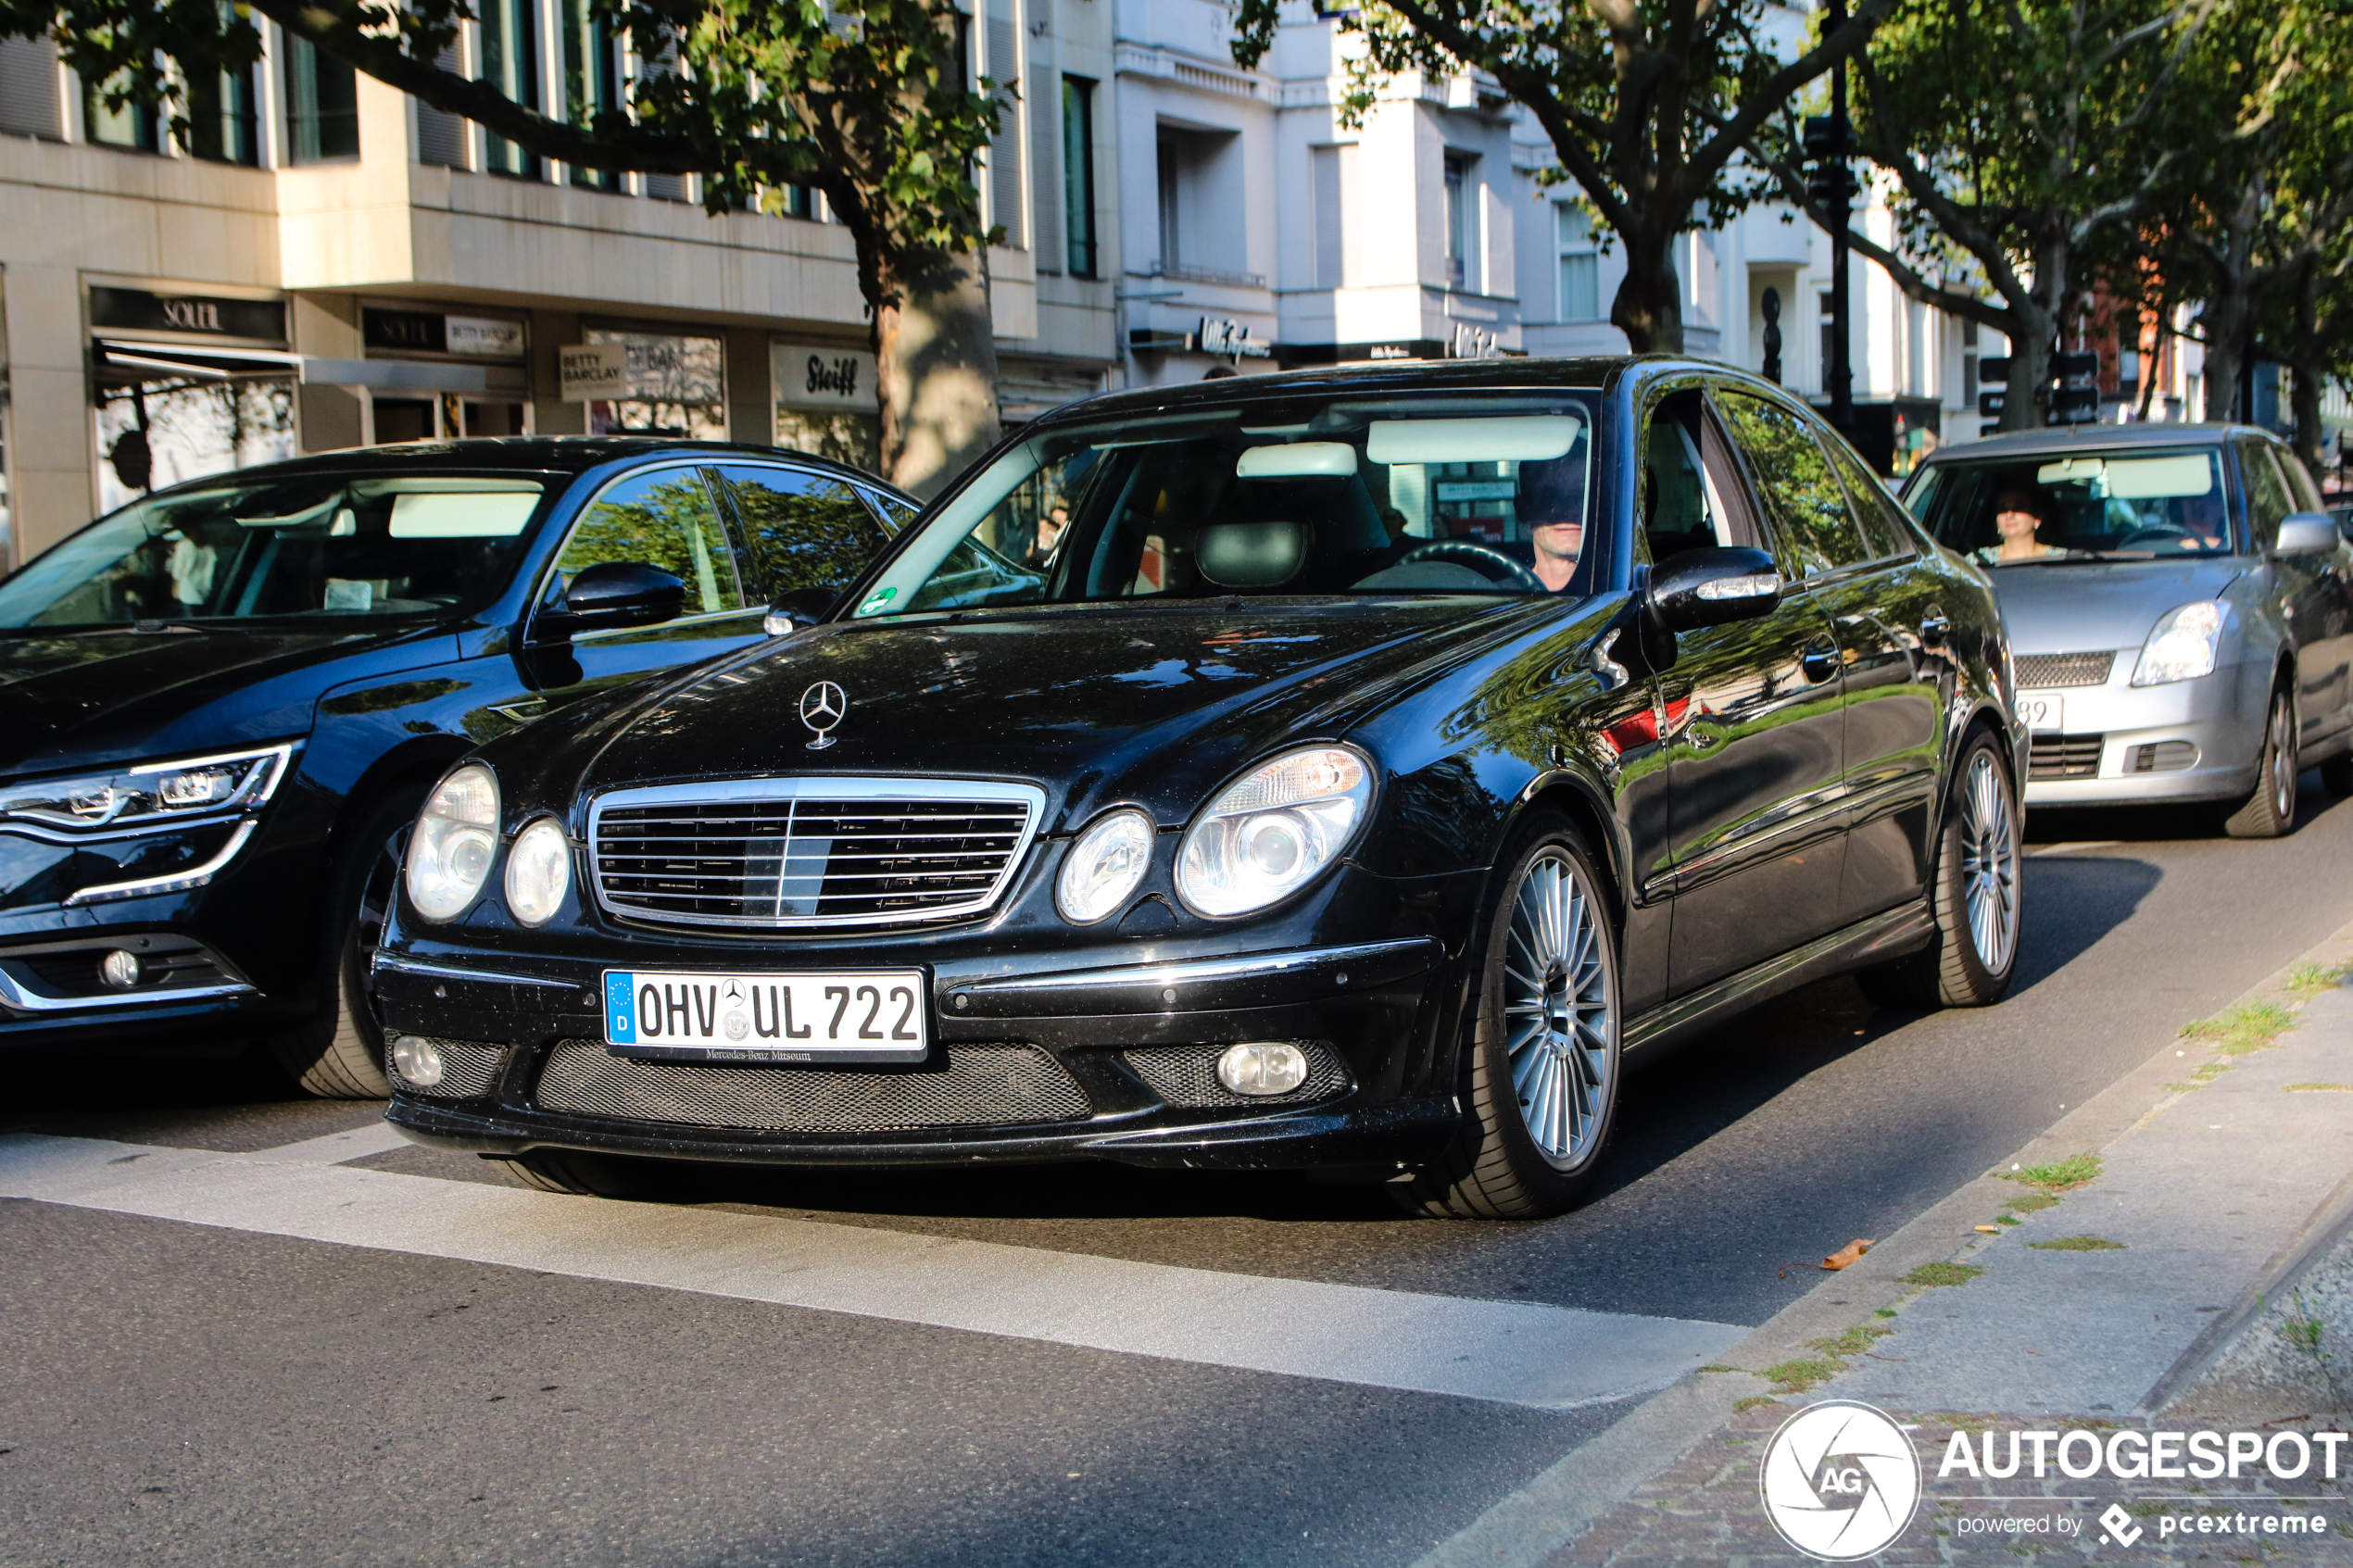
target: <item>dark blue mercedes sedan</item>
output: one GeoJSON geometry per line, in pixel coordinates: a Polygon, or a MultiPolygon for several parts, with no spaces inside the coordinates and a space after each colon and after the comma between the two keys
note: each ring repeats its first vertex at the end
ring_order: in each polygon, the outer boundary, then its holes
{"type": "Polygon", "coordinates": [[[373,1013],[371,961],[402,845],[427,792],[462,753],[572,700],[732,651],[818,618],[914,508],[909,497],[856,470],[768,447],[636,439],[527,437],[336,453],[189,482],[96,521],[0,581],[0,1049],[214,1051],[262,1035],[305,1088],[328,1097],[384,1096],[384,1038],[373,1013]]]}

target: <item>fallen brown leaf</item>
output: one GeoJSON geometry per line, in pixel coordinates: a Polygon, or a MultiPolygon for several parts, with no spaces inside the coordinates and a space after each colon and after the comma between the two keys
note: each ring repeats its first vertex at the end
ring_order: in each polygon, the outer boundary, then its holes
{"type": "Polygon", "coordinates": [[[1875,1244],[1875,1239],[1856,1238],[1846,1247],[1822,1260],[1821,1267],[1827,1271],[1843,1270],[1856,1262],[1875,1244]]]}

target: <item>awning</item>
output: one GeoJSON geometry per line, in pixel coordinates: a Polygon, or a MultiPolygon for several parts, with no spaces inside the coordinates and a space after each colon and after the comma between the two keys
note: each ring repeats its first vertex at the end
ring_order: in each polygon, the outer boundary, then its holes
{"type": "Polygon", "coordinates": [[[327,358],[283,350],[207,345],[196,346],[101,337],[95,341],[101,367],[119,369],[145,378],[170,376],[204,380],[222,380],[244,376],[293,374],[305,383],[429,393],[479,394],[498,391],[522,395],[527,384],[521,365],[477,365],[399,360],[327,358]]]}

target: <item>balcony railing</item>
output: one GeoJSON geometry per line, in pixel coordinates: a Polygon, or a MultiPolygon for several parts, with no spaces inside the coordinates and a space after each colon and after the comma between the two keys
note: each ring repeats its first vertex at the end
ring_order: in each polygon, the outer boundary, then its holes
{"type": "Polygon", "coordinates": [[[1267,282],[1263,275],[1155,259],[1150,266],[1148,276],[1208,284],[1265,289],[1267,282]]]}

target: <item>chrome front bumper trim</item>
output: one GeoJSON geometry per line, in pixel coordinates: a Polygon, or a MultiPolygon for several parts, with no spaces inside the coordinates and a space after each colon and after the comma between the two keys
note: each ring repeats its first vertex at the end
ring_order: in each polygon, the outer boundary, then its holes
{"type": "Polygon", "coordinates": [[[46,1013],[161,1005],[202,998],[257,994],[254,987],[241,983],[176,988],[163,988],[146,992],[121,992],[92,997],[57,997],[34,990],[0,971],[0,1005],[14,1010],[31,1013],[46,1013]]]}
{"type": "Polygon", "coordinates": [[[1357,993],[1427,972],[1441,958],[1441,946],[1431,937],[1145,965],[1129,965],[953,985],[946,998],[947,1017],[1007,1017],[1166,1012],[1282,1004],[1357,993]]]}
{"type": "Polygon", "coordinates": [[[378,949],[371,967],[380,972],[387,971],[434,979],[457,980],[469,983],[501,984],[540,987],[573,992],[581,988],[573,982],[539,976],[428,962],[378,949]]]}

